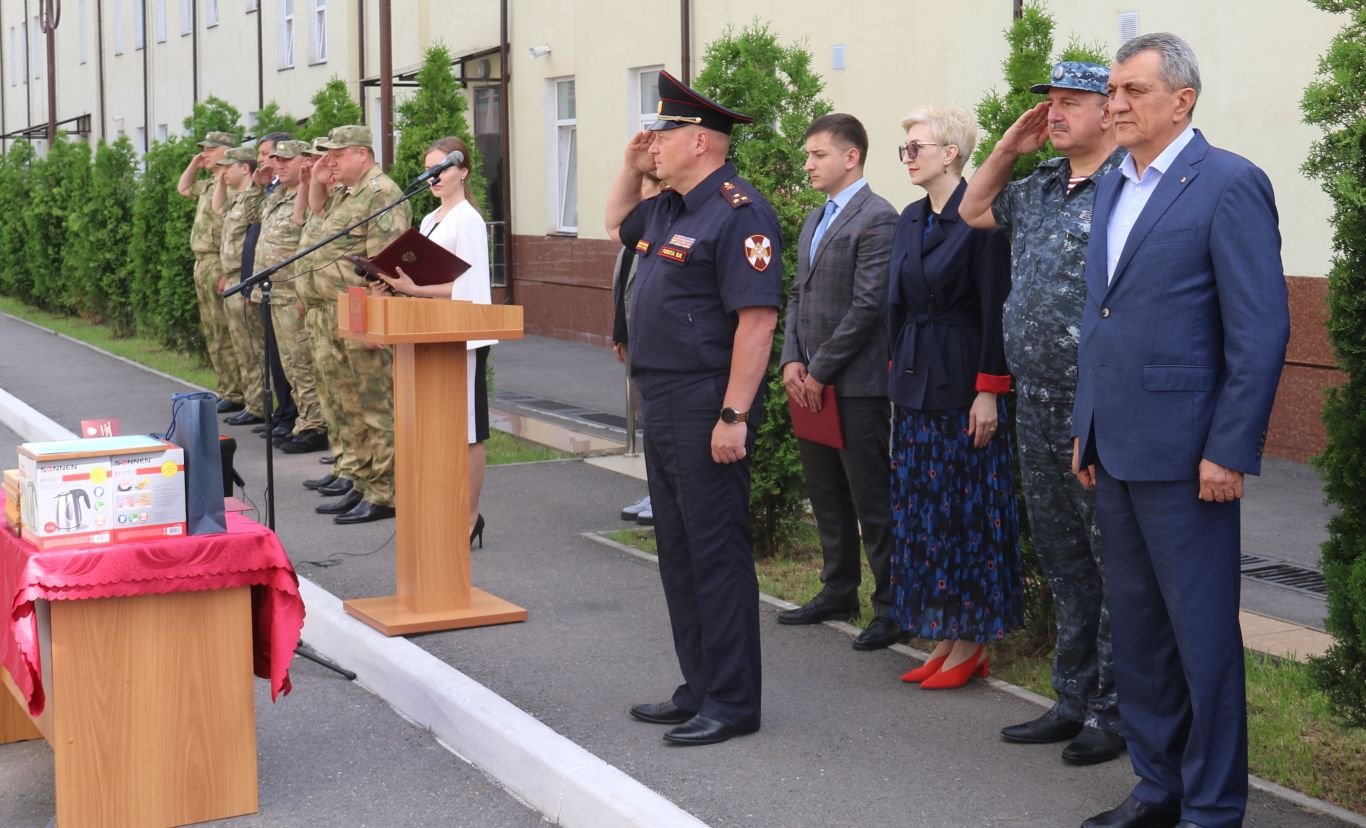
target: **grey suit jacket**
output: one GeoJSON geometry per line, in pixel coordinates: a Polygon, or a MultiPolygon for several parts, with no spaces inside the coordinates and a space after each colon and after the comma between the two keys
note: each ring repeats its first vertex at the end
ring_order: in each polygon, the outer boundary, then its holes
{"type": "Polygon", "coordinates": [[[809,245],[823,212],[823,206],[809,214],[799,236],[797,272],[788,295],[780,365],[801,361],[819,382],[835,385],[839,397],[886,397],[888,379],[888,351],[885,326],[885,303],[888,289],[890,249],[898,214],[887,201],[864,186],[833,219],[812,259],[809,245]]]}

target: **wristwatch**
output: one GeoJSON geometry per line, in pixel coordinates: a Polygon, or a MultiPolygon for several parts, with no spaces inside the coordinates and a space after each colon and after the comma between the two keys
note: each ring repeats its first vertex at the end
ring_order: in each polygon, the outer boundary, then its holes
{"type": "Polygon", "coordinates": [[[720,418],[723,423],[730,424],[744,423],[747,422],[748,412],[741,412],[729,407],[724,407],[721,411],[720,418]]]}

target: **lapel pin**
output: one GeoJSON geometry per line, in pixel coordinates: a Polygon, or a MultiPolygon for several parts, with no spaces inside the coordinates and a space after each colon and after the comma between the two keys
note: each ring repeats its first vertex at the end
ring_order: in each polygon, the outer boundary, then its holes
{"type": "Polygon", "coordinates": [[[1187,176],[1183,176],[1179,179],[1179,183],[1182,184],[1186,183],[1187,179],[1187,176]]]}

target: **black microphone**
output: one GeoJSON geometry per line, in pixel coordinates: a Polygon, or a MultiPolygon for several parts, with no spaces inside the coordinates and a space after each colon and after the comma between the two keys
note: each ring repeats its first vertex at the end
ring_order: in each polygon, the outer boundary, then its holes
{"type": "Polygon", "coordinates": [[[428,168],[411,182],[409,188],[434,179],[449,168],[463,164],[465,159],[463,153],[458,150],[453,150],[439,163],[428,168]]]}

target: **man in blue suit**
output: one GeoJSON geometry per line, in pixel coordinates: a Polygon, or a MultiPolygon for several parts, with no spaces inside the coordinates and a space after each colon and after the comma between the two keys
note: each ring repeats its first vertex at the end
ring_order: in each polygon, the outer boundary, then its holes
{"type": "Polygon", "coordinates": [[[1189,123],[1200,89],[1198,65],[1189,45],[1172,34],[1151,34],[1128,41],[1118,52],[1109,80],[1110,111],[1118,144],[1130,154],[1098,187],[1086,261],[1087,294],[1079,352],[1079,379],[1073,420],[1075,467],[1084,486],[1094,484],[1114,642],[1115,680],[1137,786],[1121,806],[1086,820],[1083,827],[1241,826],[1247,798],[1247,743],[1243,653],[1239,621],[1239,506],[1245,473],[1256,475],[1288,338],[1288,309],[1273,191],[1265,174],[1242,157],[1212,147],[1189,123]]]}

